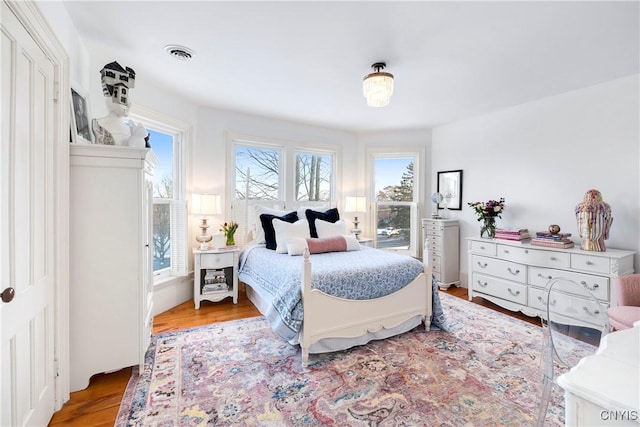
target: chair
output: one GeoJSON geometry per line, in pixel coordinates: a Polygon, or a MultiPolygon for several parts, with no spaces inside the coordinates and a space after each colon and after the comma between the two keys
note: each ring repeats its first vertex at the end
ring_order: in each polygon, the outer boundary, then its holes
{"type": "Polygon", "coordinates": [[[578,341],[585,341],[595,346],[593,350],[594,354],[601,340],[610,330],[609,322],[605,309],[591,293],[583,286],[571,280],[563,278],[554,278],[547,283],[545,290],[546,299],[545,304],[547,312],[542,314],[543,344],[541,362],[542,380],[536,417],[536,426],[543,427],[553,386],[555,382],[555,363],[564,368],[569,368],[576,365],[580,359],[588,355],[583,352],[575,351],[585,346],[578,341]]]}
{"type": "Polygon", "coordinates": [[[619,277],[616,282],[616,286],[618,306],[610,307],[607,312],[612,328],[616,330],[628,329],[633,327],[633,323],[640,320],[640,274],[632,274],[619,277]]]}

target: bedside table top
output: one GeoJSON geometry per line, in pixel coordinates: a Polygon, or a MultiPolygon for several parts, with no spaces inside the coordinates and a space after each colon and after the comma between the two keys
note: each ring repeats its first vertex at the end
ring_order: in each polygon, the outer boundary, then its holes
{"type": "Polygon", "coordinates": [[[240,248],[237,246],[224,246],[226,247],[214,248],[210,248],[206,250],[202,250],[198,248],[193,248],[193,253],[196,254],[218,253],[226,253],[231,252],[240,251],[240,248]]]}

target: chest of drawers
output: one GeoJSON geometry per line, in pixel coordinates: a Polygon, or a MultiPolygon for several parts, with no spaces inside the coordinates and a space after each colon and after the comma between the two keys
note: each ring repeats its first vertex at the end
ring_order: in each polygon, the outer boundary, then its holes
{"type": "MultiPolygon", "coordinates": [[[[520,311],[531,316],[540,316],[546,311],[546,296],[544,290],[549,280],[560,277],[572,280],[580,284],[590,291],[604,306],[618,305],[613,280],[619,276],[634,273],[633,260],[634,252],[625,250],[609,249],[604,252],[588,252],[577,248],[565,249],[548,248],[492,239],[468,238],[469,299],[480,296],[512,311],[520,311]]],[[[585,313],[593,309],[585,307],[585,313]]]]}
{"type": "Polygon", "coordinates": [[[446,289],[452,285],[459,284],[459,226],[457,220],[449,219],[422,219],[424,251],[424,258],[425,262],[431,269],[441,288],[446,289]]]}

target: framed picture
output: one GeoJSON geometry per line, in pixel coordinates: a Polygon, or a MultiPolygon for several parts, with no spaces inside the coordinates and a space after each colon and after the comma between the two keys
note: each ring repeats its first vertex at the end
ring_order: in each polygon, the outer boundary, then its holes
{"type": "Polygon", "coordinates": [[[446,207],[451,210],[462,210],[462,186],[463,170],[452,170],[450,171],[441,171],[437,173],[438,180],[437,181],[437,192],[443,194],[443,201],[437,204],[438,209],[443,209],[446,207]]]}
{"type": "Polygon", "coordinates": [[[90,123],[90,118],[87,95],[81,90],[72,85],[71,90],[71,142],[76,143],[82,143],[91,144],[93,140],[90,123]]]}

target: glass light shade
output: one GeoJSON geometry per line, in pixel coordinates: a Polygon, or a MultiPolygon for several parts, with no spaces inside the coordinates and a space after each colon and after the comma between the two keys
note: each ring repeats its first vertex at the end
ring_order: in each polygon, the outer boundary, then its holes
{"type": "Polygon", "coordinates": [[[199,215],[221,215],[221,196],[216,194],[193,194],[192,199],[192,206],[191,213],[199,215]]]}
{"type": "Polygon", "coordinates": [[[366,198],[359,196],[347,196],[345,204],[345,212],[357,212],[366,213],[366,198]]]}
{"type": "Polygon", "coordinates": [[[392,74],[384,72],[375,72],[366,76],[363,82],[363,88],[364,96],[366,97],[368,105],[374,107],[382,107],[388,105],[393,91],[393,87],[394,79],[392,74]]]}

